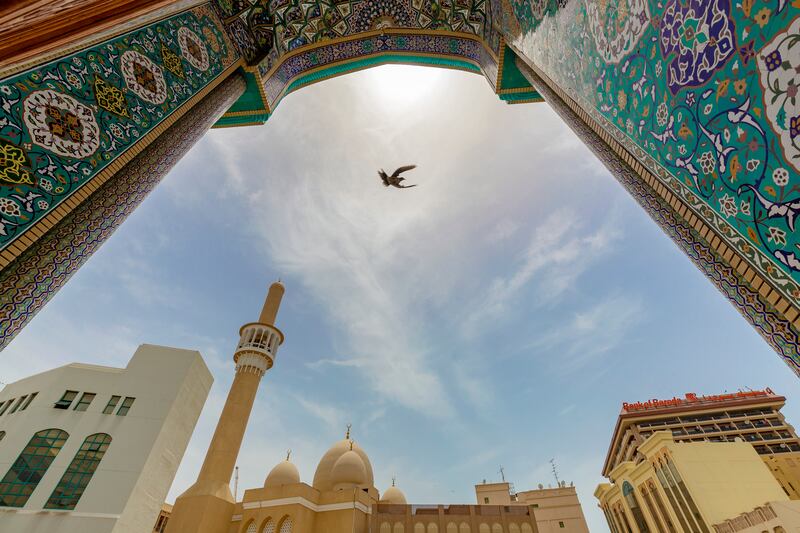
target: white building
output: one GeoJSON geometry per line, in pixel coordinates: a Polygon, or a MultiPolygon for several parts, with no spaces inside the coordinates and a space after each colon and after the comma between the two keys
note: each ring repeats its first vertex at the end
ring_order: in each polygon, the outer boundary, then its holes
{"type": "Polygon", "coordinates": [[[0,532],[94,533],[151,532],[209,392],[213,379],[199,352],[142,344],[124,369],[82,364],[70,364],[9,384],[0,394],[0,532]]]}

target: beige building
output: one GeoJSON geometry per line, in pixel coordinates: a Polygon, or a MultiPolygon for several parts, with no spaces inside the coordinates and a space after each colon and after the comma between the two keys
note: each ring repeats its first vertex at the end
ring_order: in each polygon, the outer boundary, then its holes
{"type": "Polygon", "coordinates": [[[750,444],[743,442],[675,442],[669,431],[660,431],[651,435],[637,450],[643,459],[637,462],[625,461],[615,466],[607,476],[610,482],[598,485],[595,495],[613,533],[683,532],[709,533],[711,526],[770,502],[788,502],[789,498],[750,444]]]}
{"type": "Polygon", "coordinates": [[[533,510],[538,533],[588,533],[588,527],[575,488],[562,482],[561,486],[553,488],[545,488],[540,485],[539,489],[517,492],[513,492],[508,482],[500,483],[484,483],[475,486],[477,502],[481,505],[524,506],[533,510]]]}
{"type": "Polygon", "coordinates": [[[640,462],[644,460],[640,446],[657,431],[669,431],[677,442],[733,442],[738,439],[751,444],[788,496],[793,499],[800,499],[800,441],[794,429],[785,419],[780,411],[786,399],[768,388],[760,391],[742,391],[717,395],[701,396],[689,393],[684,396],[665,400],[649,400],[644,402],[624,403],[616,424],[603,469],[603,476],[607,477],[616,466],[627,461],[640,462]]]}
{"type": "MultiPolygon", "coordinates": [[[[284,291],[283,285],[276,283],[271,286],[258,321],[243,325],[234,355],[236,375],[196,482],[177,499],[171,513],[161,513],[159,528],[166,522],[166,533],[541,533],[552,531],[586,533],[587,528],[573,487],[565,487],[518,493],[512,502],[508,484],[503,484],[496,503],[475,505],[409,505],[403,493],[394,484],[381,494],[375,486],[372,465],[366,452],[351,439],[349,427],[344,438],[333,445],[320,460],[310,485],[301,481],[298,470],[288,457],[269,472],[262,487],[245,490],[241,501],[235,501],[230,489],[231,479],[260,380],[274,364],[283,335],[274,324],[284,291]]],[[[488,485],[478,485],[476,491],[479,501],[488,485]]]]}
{"type": "Polygon", "coordinates": [[[142,344],[124,369],[82,364],[71,364],[11,383],[0,392],[0,496],[0,532],[93,533],[139,533],[149,531],[155,522],[214,380],[198,352],[142,344]]]}

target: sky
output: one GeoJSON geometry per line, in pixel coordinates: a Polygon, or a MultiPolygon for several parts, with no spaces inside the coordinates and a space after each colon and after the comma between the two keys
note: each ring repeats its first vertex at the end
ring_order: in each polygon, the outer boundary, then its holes
{"type": "Polygon", "coordinates": [[[199,350],[216,379],[168,497],[170,502],[195,480],[234,373],[232,357],[240,325],[257,319],[268,285],[279,277],[287,287],[277,324],[287,336],[273,367],[263,378],[239,458],[239,489],[261,487],[268,471],[290,450],[304,482],[311,483],[318,459],[353,424],[352,436],[371,457],[377,489],[385,491],[394,475],[410,503],[475,503],[474,483],[500,480],[500,466],[518,491],[555,484],[550,461],[554,459],[560,479],[575,483],[591,532],[609,530],[593,496],[621,402],[768,387],[789,397],[784,412],[790,422],[800,423],[797,378],[729,303],[666,236],[545,103],[509,106],[499,100],[482,77],[464,72],[409,66],[383,66],[319,83],[286,97],[265,126],[214,130],[205,136],[89,261],[4,350],[0,381],[5,383],[73,361],[124,367],[138,345],[148,343],[199,350]],[[412,163],[419,165],[406,178],[419,186],[410,190],[384,189],[375,171],[412,163]]]}

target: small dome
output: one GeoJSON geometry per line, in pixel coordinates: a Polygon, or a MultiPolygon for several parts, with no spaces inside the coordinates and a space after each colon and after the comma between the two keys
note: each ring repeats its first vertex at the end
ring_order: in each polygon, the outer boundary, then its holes
{"type": "MultiPolygon", "coordinates": [[[[346,438],[337,442],[324,454],[319,463],[315,472],[312,485],[316,489],[322,491],[329,491],[334,489],[334,485],[332,473],[334,465],[346,452],[351,451],[351,443],[348,432],[346,438]]],[[[373,487],[374,483],[373,473],[369,458],[362,448],[356,443],[352,443],[352,451],[359,455],[366,469],[366,479],[363,485],[369,488],[373,487]]]]}
{"type": "Polygon", "coordinates": [[[407,505],[406,499],[402,491],[395,486],[391,485],[383,494],[380,500],[381,503],[398,504],[403,505],[407,505]]]}
{"type": "Polygon", "coordinates": [[[367,471],[364,463],[359,454],[353,450],[349,450],[337,459],[331,471],[331,480],[334,490],[339,490],[345,488],[350,488],[360,486],[365,484],[367,480],[367,471]]]}
{"type": "Polygon", "coordinates": [[[288,460],[284,460],[274,467],[269,473],[264,483],[264,487],[270,487],[300,483],[300,476],[297,468],[293,463],[288,460]]]}

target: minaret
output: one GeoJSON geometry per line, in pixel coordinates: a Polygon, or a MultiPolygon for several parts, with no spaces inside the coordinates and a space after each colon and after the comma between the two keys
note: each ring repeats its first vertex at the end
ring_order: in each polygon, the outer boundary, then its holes
{"type": "Polygon", "coordinates": [[[194,485],[177,498],[167,529],[167,533],[219,533],[228,531],[234,506],[234,499],[230,490],[230,482],[261,378],[272,367],[278,348],[284,340],[283,334],[274,324],[285,288],[279,281],[271,285],[258,321],[246,324],[240,328],[240,339],[233,357],[236,374],[197,480],[194,485]]]}

